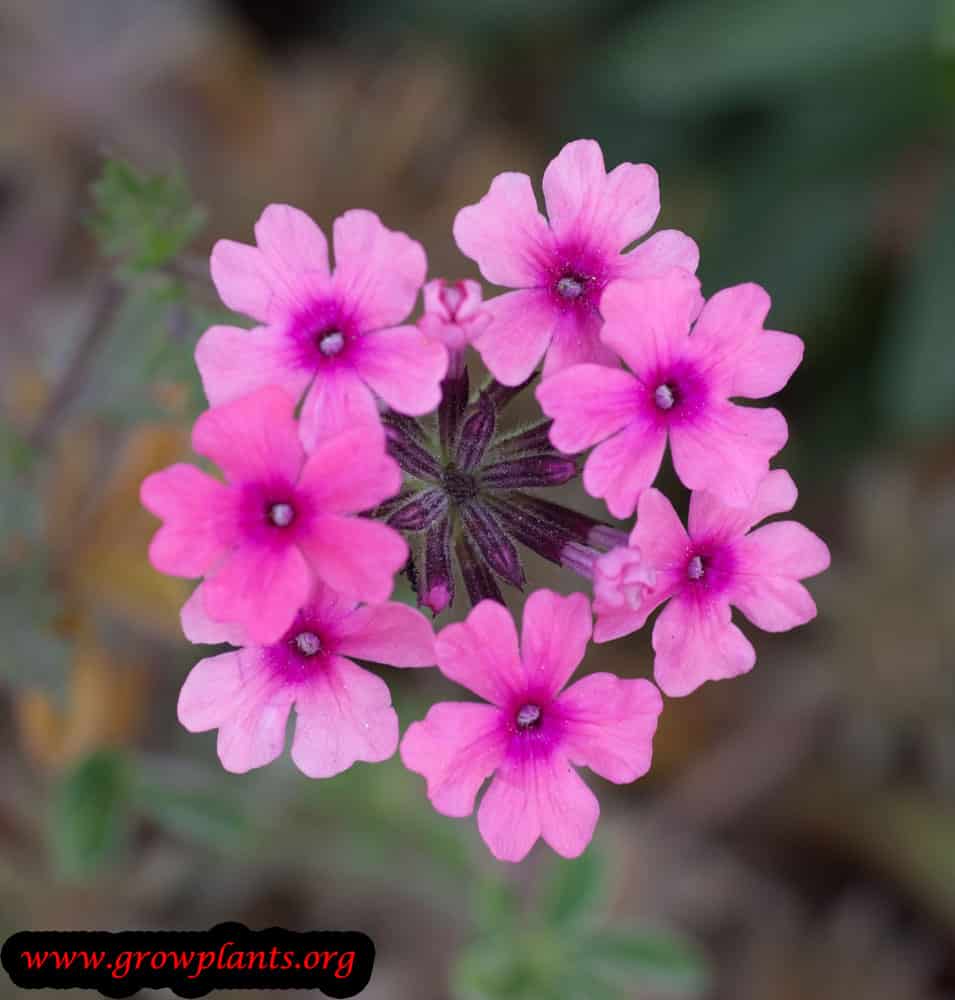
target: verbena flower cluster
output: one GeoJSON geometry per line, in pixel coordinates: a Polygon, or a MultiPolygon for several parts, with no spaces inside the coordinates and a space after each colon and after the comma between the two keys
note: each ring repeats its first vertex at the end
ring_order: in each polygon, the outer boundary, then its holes
{"type": "Polygon", "coordinates": [[[780,412],[733,401],[765,398],[783,388],[803,356],[799,338],[764,328],[770,297],[756,284],[735,286],[704,300],[697,277],[698,247],[683,232],[651,231],[660,210],[657,174],[650,166],[624,163],[607,174],[597,142],[568,143],[543,173],[544,217],[526,174],[501,173],[479,203],[462,208],[453,224],[456,242],[489,283],[511,289],[486,300],[477,281],[428,281],[424,248],[368,211],[348,211],[332,224],[333,269],[325,233],[301,210],[271,204],[255,226],[255,246],[220,240],[212,251],[211,274],[224,304],[258,324],[250,329],[214,325],[200,339],[195,355],[210,406],[193,427],[193,448],[221,469],[221,479],[181,463],[146,478],[142,503],[163,521],[151,545],[151,561],[160,572],[202,580],[182,610],[183,632],[194,643],[229,643],[235,649],[199,661],[181,689],[178,718],[191,731],[217,730],[222,766],[237,773],[265,765],[283,752],[291,708],[297,716],[290,756],[306,775],[320,778],[395,754],[400,725],[385,682],[353,659],[399,667],[433,667],[483,700],[437,703],[401,740],[401,760],[424,778],[433,807],[447,816],[469,816],[483,782],[493,777],[477,811],[478,828],[496,858],[518,862],[541,837],[563,857],[579,856],[593,836],[600,806],[575,768],[583,765],[613,783],[631,782],[648,772],[661,701],[752,669],[756,651],[730,617],[733,605],[759,629],[784,632],[815,617],[815,604],[800,581],[828,567],[826,544],[794,520],[760,521],[793,508],[797,491],[788,473],[769,464],[787,441],[787,425],[780,412]],[[652,633],[655,682],[595,672],[567,686],[589,647],[638,631],[661,605],[652,633]],[[593,595],[536,590],[527,597],[519,636],[501,588],[526,589],[523,548],[565,568],[593,595]],[[612,518],[637,517],[632,532],[561,505],[552,491],[580,476],[587,494],[604,501],[612,518]],[[469,601],[471,613],[437,633],[423,612],[389,599],[397,573],[403,573],[433,618],[469,601]],[[677,477],[690,492],[687,527],[654,484],[668,446],[677,477]],[[524,392],[535,393],[543,418],[527,426],[505,427],[507,405],[524,392]],[[475,348],[492,377],[473,390],[466,352],[475,348]],[[423,291],[423,315],[408,321],[423,291]]]}

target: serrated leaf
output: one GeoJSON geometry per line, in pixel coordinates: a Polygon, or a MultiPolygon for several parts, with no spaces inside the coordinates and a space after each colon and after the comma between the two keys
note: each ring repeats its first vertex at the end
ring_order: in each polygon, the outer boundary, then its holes
{"type": "Polygon", "coordinates": [[[57,870],[66,878],[81,879],[92,875],[115,855],[122,843],[126,825],[130,779],[129,762],[120,752],[113,750],[99,750],[86,757],[64,774],[55,790],[52,805],[51,847],[57,870]]]}
{"type": "Polygon", "coordinates": [[[581,857],[573,860],[556,859],[553,863],[553,873],[546,886],[541,902],[541,915],[546,924],[556,927],[579,926],[593,916],[602,896],[603,888],[603,860],[592,845],[581,857]]]}
{"type": "Polygon", "coordinates": [[[608,929],[592,936],[582,948],[581,955],[586,957],[596,977],[629,984],[641,983],[678,990],[699,990],[706,983],[707,973],[705,961],[698,950],[682,938],[662,931],[621,931],[608,929]]]}
{"type": "Polygon", "coordinates": [[[117,259],[132,273],[158,269],[169,262],[195,239],[205,220],[205,211],[194,203],[183,175],[179,172],[163,175],[151,175],[139,171],[129,163],[118,160],[108,160],[104,166],[102,175],[92,186],[95,211],[90,223],[105,255],[117,259]]]}

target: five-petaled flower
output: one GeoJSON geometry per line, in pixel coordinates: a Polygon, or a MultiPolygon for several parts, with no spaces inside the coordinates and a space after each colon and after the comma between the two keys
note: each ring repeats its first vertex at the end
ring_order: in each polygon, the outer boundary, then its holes
{"type": "Polygon", "coordinates": [[[352,662],[350,656],[398,667],[422,667],[434,664],[434,639],[431,626],[419,611],[391,601],[373,607],[359,606],[318,583],[284,635],[274,644],[259,646],[248,643],[242,629],[211,620],[204,608],[203,591],[208,584],[201,584],[182,610],[182,626],[191,642],[215,644],[227,642],[240,648],[199,661],[189,674],[179,696],[178,717],[190,732],[218,729],[217,750],[224,768],[237,774],[270,763],[284,750],[289,712],[296,707],[296,725],[291,750],[292,760],[308,777],[323,778],[338,774],[357,761],[377,762],[391,757],[397,748],[399,726],[387,686],[378,676],[352,662]]]}
{"type": "Polygon", "coordinates": [[[536,393],[544,412],[554,418],[550,439],[562,452],[575,453],[597,444],[584,467],[583,484],[592,496],[604,498],[615,517],[631,516],[641,492],[652,484],[659,469],[668,438],[677,475],[687,488],[714,492],[729,505],[748,507],[769,468],[769,461],[785,444],[788,432],[784,416],[776,409],[744,407],[730,402],[730,397],[762,398],[782,389],[801,360],[804,346],[797,336],[762,329],[771,302],[763,289],[751,283],[719,291],[703,305],[697,278],[679,268],[663,276],[638,282],[622,281],[608,285],[600,304],[606,321],[600,338],[623,358],[633,373],[590,364],[574,366],[542,382],[536,393]]]}
{"type": "Polygon", "coordinates": [[[789,473],[775,469],[762,480],[752,505],[746,509],[728,507],[709,491],[692,493],[687,533],[666,496],[651,487],[640,498],[637,522],[628,544],[640,552],[640,563],[654,571],[654,586],[641,592],[636,602],[614,593],[613,580],[602,578],[603,564],[617,558],[613,552],[596,560],[595,580],[600,581],[594,606],[597,617],[595,641],[605,642],[641,629],[650,613],[662,603],[669,602],[654,624],[652,641],[655,652],[655,679],[666,695],[675,697],[689,694],[707,680],[729,678],[751,670],[755,662],[755,649],[731,620],[731,605],[737,607],[755,626],[770,632],[783,632],[810,621],[816,614],[815,602],[800,580],[817,575],[829,567],[830,555],[825,543],[800,523],[780,520],[749,530],[766,517],[791,510],[798,494],[789,473]]]}
{"type": "Polygon", "coordinates": [[[675,265],[694,271],[700,258],[695,242],[676,230],[659,231],[627,253],[621,252],[652,229],[661,208],[657,172],[647,164],[623,163],[607,174],[601,149],[594,140],[578,140],[567,144],[545,170],[542,185],[550,223],[539,211],[529,176],[521,173],[502,173],[492,181],[489,191],[478,203],[461,209],[454,222],[454,235],[460,251],[477,262],[486,280],[515,290],[487,302],[493,321],[474,343],[487,366],[502,383],[515,386],[530,376],[546,352],[545,378],[573,364],[587,362],[614,363],[613,351],[600,341],[600,296],[607,283],[617,278],[642,278],[660,274],[675,265]]]}
{"type": "Polygon", "coordinates": [[[192,465],[180,463],[146,477],[141,489],[142,504],[164,521],[149,547],[152,564],[162,572],[185,577],[207,577],[202,589],[205,611],[216,621],[238,623],[250,640],[264,644],[275,642],[285,633],[310,594],[315,576],[351,599],[380,603],[391,595],[394,573],[407,561],[408,546],[393,528],[353,514],[366,510],[397,493],[402,479],[399,467],[386,452],[382,427],[365,424],[322,441],[308,456],[303,450],[294,418],[294,401],[281,389],[269,388],[204,412],[195,423],[193,449],[219,465],[227,477],[223,483],[192,465]]]}
{"type": "Polygon", "coordinates": [[[591,674],[565,689],[565,685],[583,658],[592,631],[589,601],[579,593],[564,598],[548,590],[537,590],[525,604],[520,651],[514,622],[506,608],[488,599],[477,605],[463,623],[449,625],[437,635],[436,656],[440,671],[491,703],[445,702],[432,707],[423,721],[411,725],[400,746],[404,765],[427,778],[428,796],[438,812],[459,818],[471,814],[479,788],[490,775],[495,775],[478,808],[478,829],[494,855],[502,861],[521,861],[541,836],[560,856],[577,857],[591,840],[599,814],[598,800],[573,767],[581,764],[614,783],[632,782],[650,770],[653,737],[662,705],[660,694],[646,679],[624,680],[607,673],[591,674]]]}
{"type": "Polygon", "coordinates": [[[196,360],[211,406],[230,401],[263,386],[281,386],[297,401],[305,396],[300,422],[303,442],[310,447],[318,438],[362,421],[377,421],[376,396],[401,413],[420,415],[436,408],[440,398],[439,385],[448,365],[445,347],[411,325],[401,325],[409,315],[425,277],[426,257],[421,245],[404,234],[386,229],[374,212],[350,210],[333,222],[335,269],[330,271],[327,238],[308,215],[287,205],[269,205],[255,226],[257,247],[222,239],[214,246],[211,263],[213,280],[225,305],[262,323],[251,331],[229,326],[214,326],[203,335],[196,348],[196,360]]]}

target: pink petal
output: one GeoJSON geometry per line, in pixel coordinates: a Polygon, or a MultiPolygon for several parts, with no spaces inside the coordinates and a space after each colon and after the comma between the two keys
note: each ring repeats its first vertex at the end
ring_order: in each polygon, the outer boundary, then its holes
{"type": "Polygon", "coordinates": [[[601,147],[594,140],[577,140],[567,144],[547,167],[543,177],[543,191],[552,230],[561,243],[577,242],[616,253],[646,233],[656,220],[660,208],[659,185],[656,171],[647,164],[622,163],[607,176],[601,147]]]}
{"type": "Polygon", "coordinates": [[[766,330],[751,339],[738,353],[736,368],[729,395],[755,399],[764,398],[781,390],[801,363],[804,352],[804,344],[800,338],[791,334],[766,330]]]}
{"type": "Polygon", "coordinates": [[[643,559],[659,573],[666,573],[675,569],[682,570],[689,544],[689,538],[669,499],[657,489],[651,488],[642,493],[638,507],[638,517],[630,538],[630,545],[639,549],[643,559]]]}
{"type": "Polygon", "coordinates": [[[686,270],[672,269],[662,276],[638,281],[612,281],[604,291],[599,304],[605,321],[601,336],[602,341],[625,361],[638,376],[652,374],[660,364],[665,365],[684,348],[693,318],[702,301],[698,279],[686,270]]]}
{"type": "Polygon", "coordinates": [[[425,253],[421,245],[404,233],[387,229],[376,214],[365,210],[355,209],[346,212],[335,221],[333,231],[335,258],[334,285],[348,308],[356,314],[364,330],[375,330],[400,324],[411,312],[426,274],[427,266],[425,253]]]}
{"type": "Polygon", "coordinates": [[[299,429],[301,441],[307,450],[313,449],[318,441],[334,436],[343,430],[350,429],[360,425],[380,426],[379,412],[372,392],[351,367],[342,367],[319,372],[307,393],[300,417],[299,429]]]}
{"type": "Polygon", "coordinates": [[[178,463],[145,478],[139,493],[144,507],[165,522],[153,538],[149,552],[151,564],[161,572],[177,576],[194,577],[204,574],[223,551],[233,543],[236,530],[236,518],[233,497],[226,486],[192,465],[178,463]]]}
{"type": "Polygon", "coordinates": [[[567,689],[559,698],[559,707],[564,724],[564,746],[572,763],[586,766],[602,777],[619,784],[633,781],[650,771],[652,756],[652,741],[663,706],[660,694],[654,685],[643,679],[625,680],[608,673],[598,673],[587,676],[567,689]]]}
{"type": "Polygon", "coordinates": [[[295,400],[280,388],[271,387],[203,412],[195,423],[192,436],[193,449],[215,462],[232,482],[249,482],[277,479],[295,483],[305,458],[294,417],[295,400]]]}
{"type": "Polygon", "coordinates": [[[561,323],[561,314],[554,305],[548,291],[539,289],[527,289],[504,294],[488,301],[486,306],[492,321],[473,342],[485,364],[497,380],[506,385],[518,385],[530,377],[548,348],[554,329],[561,323]]]}
{"type": "Polygon", "coordinates": [[[615,273],[617,277],[633,280],[639,280],[661,276],[672,268],[679,268],[692,273],[696,272],[699,261],[699,250],[696,243],[687,235],[677,230],[661,230],[651,236],[632,250],[615,261],[615,273]]]}
{"type": "Polygon", "coordinates": [[[633,376],[619,369],[613,369],[600,365],[588,364],[576,366],[544,379],[536,389],[536,396],[545,414],[554,420],[549,437],[555,447],[566,453],[580,452],[626,427],[634,419],[639,384],[633,376]]]}
{"type": "Polygon", "coordinates": [[[605,499],[609,510],[615,517],[626,518],[632,514],[643,491],[652,484],[659,470],[666,444],[667,437],[665,427],[649,422],[635,421],[622,431],[597,446],[586,461],[583,474],[583,486],[591,496],[605,499]]]}
{"type": "Polygon", "coordinates": [[[806,623],[816,616],[815,604],[807,589],[796,581],[822,573],[830,564],[829,549],[819,537],[797,522],[783,521],[763,526],[741,540],[735,549],[738,565],[729,599],[757,626],[765,631],[781,632],[806,623]]]}
{"type": "Polygon", "coordinates": [[[307,600],[311,589],[312,574],[302,555],[294,545],[276,549],[272,545],[246,546],[236,549],[226,561],[204,584],[204,602],[207,613],[214,619],[238,624],[254,644],[267,645],[278,641],[291,625],[297,613],[307,600]]]}
{"type": "Polygon", "coordinates": [[[590,842],[599,816],[599,805],[597,799],[561,753],[555,753],[544,759],[532,757],[507,761],[497,772],[479,807],[478,814],[479,831],[497,860],[516,862],[524,859],[540,835],[561,856],[570,858],[579,856],[590,842]]]}
{"type": "Polygon", "coordinates": [[[343,514],[357,513],[369,510],[399,492],[402,481],[402,474],[397,462],[386,453],[384,433],[380,425],[363,425],[319,441],[306,461],[299,480],[299,488],[310,497],[316,509],[326,513],[343,514]]]}
{"type": "Polygon", "coordinates": [[[323,232],[307,214],[289,205],[271,203],[263,212],[255,226],[256,241],[265,258],[277,274],[287,276],[287,280],[304,294],[312,293],[327,288],[329,273],[328,246],[323,232]]]}
{"type": "Polygon", "coordinates": [[[408,546],[395,530],[383,524],[360,517],[326,515],[316,518],[312,531],[300,540],[300,545],[317,576],[332,588],[353,599],[378,604],[388,599],[392,591],[394,575],[408,559],[408,546]]]}
{"type": "Polygon", "coordinates": [[[681,481],[692,490],[709,490],[730,506],[749,507],[753,502],[760,483],[768,473],[770,459],[782,449],[788,437],[786,421],[778,410],[743,407],[723,402],[712,403],[696,420],[670,427],[670,445],[674,467],[681,481]]]}
{"type": "Polygon", "coordinates": [[[284,303],[275,300],[272,289],[271,272],[262,254],[257,248],[229,240],[219,240],[213,247],[210,263],[212,278],[222,302],[232,311],[249,316],[260,322],[281,318],[284,303]]]}
{"type": "Polygon", "coordinates": [[[197,343],[195,358],[210,405],[215,406],[234,400],[267,386],[277,386],[283,389],[295,400],[299,399],[307,386],[310,376],[309,372],[297,366],[288,349],[289,339],[275,328],[263,327],[247,330],[229,326],[213,326],[204,333],[197,343]]]}
{"type": "Polygon", "coordinates": [[[592,621],[589,601],[583,594],[577,593],[563,597],[549,590],[537,590],[526,601],[523,616],[521,646],[523,664],[529,682],[535,692],[539,690],[551,696],[560,691],[584,657],[592,629],[592,621]]]}
{"type": "Polygon", "coordinates": [[[217,745],[219,757],[225,769],[234,773],[243,773],[271,762],[283,751],[286,727],[294,692],[266,667],[258,650],[244,649],[201,660],[189,674],[180,693],[178,704],[178,716],[182,725],[193,733],[219,728],[217,745]]]}
{"type": "Polygon", "coordinates": [[[546,221],[539,211],[529,177],[525,174],[509,172],[495,176],[488,192],[478,203],[461,208],[455,219],[453,229],[455,240],[461,252],[477,262],[483,276],[493,284],[514,288],[529,288],[540,284],[540,276],[553,250],[554,240],[546,221]]]}
{"type": "Polygon", "coordinates": [[[668,697],[679,697],[689,694],[706,681],[729,678],[748,672],[755,664],[755,651],[743,634],[732,622],[728,603],[699,601],[693,596],[676,595],[666,606],[654,625],[652,640],[656,655],[654,673],[657,684],[668,697]]]}
{"type": "Polygon", "coordinates": [[[582,316],[574,310],[568,310],[560,316],[560,320],[554,329],[545,360],[542,376],[546,378],[570,367],[582,364],[593,364],[616,367],[619,363],[617,356],[599,340],[603,321],[596,309],[582,316]]]}
{"type": "Polygon", "coordinates": [[[435,809],[444,815],[456,817],[468,816],[473,810],[475,797],[481,786],[503,760],[506,744],[498,710],[490,705],[446,702],[433,705],[424,720],[411,725],[403,738],[400,751],[405,768],[426,777],[428,797],[435,809]]]}
{"type": "Polygon", "coordinates": [[[747,283],[720,290],[707,300],[696,323],[693,335],[696,342],[704,342],[711,348],[719,348],[722,353],[728,354],[738,349],[762,331],[771,303],[768,293],[760,286],[754,283],[747,283]]]}
{"type": "Polygon", "coordinates": [[[769,472],[760,483],[752,505],[746,508],[728,506],[710,491],[694,491],[691,496],[688,521],[690,534],[697,539],[729,539],[743,535],[755,524],[770,516],[791,510],[797,500],[797,489],[789,473],[780,468],[769,472]]]}
{"type": "Polygon", "coordinates": [[[198,644],[213,644],[228,643],[235,646],[248,646],[248,639],[243,629],[234,623],[219,622],[209,616],[205,609],[204,584],[199,584],[182,607],[180,614],[181,625],[185,636],[190,642],[198,644]]]}
{"type": "Polygon", "coordinates": [[[473,608],[464,622],[447,626],[437,635],[435,645],[438,666],[443,674],[496,705],[503,706],[524,682],[524,670],[519,657],[517,633],[512,616],[508,610],[494,600],[483,600],[473,608]]]}
{"type": "Polygon", "coordinates": [[[660,574],[645,561],[639,546],[617,548],[599,557],[594,564],[594,595],[593,610],[598,619],[594,634],[595,641],[601,643],[633,632],[643,627],[650,612],[668,596],[666,574],[660,574]]]}
{"type": "Polygon", "coordinates": [[[436,663],[435,640],[432,624],[416,609],[397,602],[386,603],[359,608],[342,621],[339,632],[339,650],[346,655],[398,667],[415,667],[432,666],[436,663]]]}
{"type": "Polygon", "coordinates": [[[357,761],[378,762],[390,758],[398,747],[398,718],[391,704],[390,690],[380,678],[343,657],[333,656],[326,661],[312,680],[298,689],[295,702],[297,717],[291,755],[298,768],[309,777],[322,778],[341,773],[357,761]]]}
{"type": "Polygon", "coordinates": [[[447,370],[448,358],[444,345],[430,338],[414,327],[404,326],[367,334],[355,344],[354,366],[361,378],[392,408],[402,413],[414,416],[422,415],[436,409],[441,400],[441,382],[447,370]]]}

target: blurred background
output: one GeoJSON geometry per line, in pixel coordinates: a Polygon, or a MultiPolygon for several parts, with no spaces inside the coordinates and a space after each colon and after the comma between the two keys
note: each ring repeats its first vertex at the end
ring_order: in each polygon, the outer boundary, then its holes
{"type": "MultiPolygon", "coordinates": [[[[696,997],[731,1000],[930,1000],[955,993],[955,4],[910,0],[483,0],[358,0],[340,5],[299,0],[0,0],[0,938],[20,929],[204,928],[224,919],[294,928],[353,927],[370,933],[379,950],[368,998],[696,997]],[[753,674],[666,704],[650,777],[622,789],[592,778],[604,809],[595,844],[580,863],[560,863],[542,846],[516,871],[493,864],[471,823],[438,818],[426,802],[423,782],[392,762],[312,783],[284,761],[242,778],[221,772],[211,734],[188,736],[174,718],[178,687],[200,653],[181,639],[177,614],[189,584],[157,575],[145,559],[155,522],[137,503],[143,475],[188,454],[188,426],[202,404],[190,353],[197,336],[220,311],[207,276],[206,252],[220,235],[250,241],[252,224],[266,202],[291,201],[326,226],[346,207],[368,207],[427,246],[431,275],[477,276],[450,239],[452,217],[504,169],[539,174],[567,139],[598,138],[609,163],[650,161],[661,173],[664,226],[686,229],[701,244],[704,291],[755,279],[774,296],[770,325],[805,338],[806,361],[778,401],[790,420],[791,442],[779,459],[801,486],[796,515],[831,543],[834,568],[811,584],[820,617],[792,635],[754,637],[759,659],[753,674]]],[[[649,677],[653,664],[648,631],[590,652],[585,668],[649,677]]],[[[387,673],[404,726],[454,689],[435,676],[387,673]]],[[[574,580],[540,572],[533,581],[574,590],[574,580]]]]}

